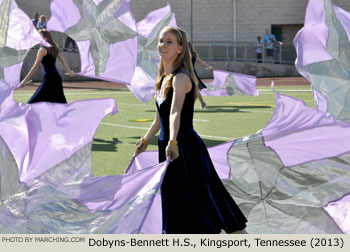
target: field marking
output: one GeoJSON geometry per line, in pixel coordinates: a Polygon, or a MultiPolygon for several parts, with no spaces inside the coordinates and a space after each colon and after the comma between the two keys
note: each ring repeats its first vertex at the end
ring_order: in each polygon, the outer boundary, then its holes
{"type": "Polygon", "coordinates": [[[100,124],[105,125],[117,127],[127,128],[136,129],[148,130],[149,128],[142,127],[132,126],[118,124],[108,123],[103,123],[103,122],[100,124]]]}
{"type": "MultiPolygon", "coordinates": [[[[131,126],[118,124],[110,123],[101,123],[102,125],[106,125],[116,127],[128,128],[137,129],[147,130],[150,128],[141,127],[131,126]]],[[[198,133],[201,137],[205,137],[215,139],[224,140],[228,140],[228,141],[233,139],[235,138],[229,138],[225,137],[215,136],[205,135],[198,133]]]]}
{"type": "Polygon", "coordinates": [[[241,102],[231,102],[226,104],[234,105],[238,105],[251,106],[270,106],[271,108],[276,106],[274,105],[276,104],[271,104],[257,103],[241,102]]]}
{"type": "Polygon", "coordinates": [[[117,105],[121,105],[132,106],[143,106],[141,107],[150,106],[156,106],[153,104],[143,104],[145,103],[139,104],[125,103],[119,103],[117,100],[117,105]]]}
{"type": "Polygon", "coordinates": [[[193,121],[204,122],[209,122],[209,120],[197,119],[193,119],[193,121]]]}
{"type": "MultiPolygon", "coordinates": [[[[126,92],[120,93],[122,92],[108,93],[99,92],[89,93],[81,93],[78,92],[74,93],[63,93],[68,96],[69,95],[120,95],[131,94],[130,92],[126,92]]],[[[34,92],[33,93],[25,94],[17,93],[13,95],[15,96],[32,96],[34,92]]]]}
{"type": "Polygon", "coordinates": [[[259,113],[266,113],[271,114],[275,112],[273,111],[257,111],[243,110],[238,110],[244,112],[259,113]]]}
{"type": "MultiPolygon", "coordinates": [[[[312,90],[311,89],[305,90],[297,89],[299,90],[295,89],[296,90],[292,89],[282,89],[278,90],[275,91],[279,92],[312,92],[312,90]]],[[[259,92],[274,92],[273,90],[269,89],[258,89],[259,92]]]]}

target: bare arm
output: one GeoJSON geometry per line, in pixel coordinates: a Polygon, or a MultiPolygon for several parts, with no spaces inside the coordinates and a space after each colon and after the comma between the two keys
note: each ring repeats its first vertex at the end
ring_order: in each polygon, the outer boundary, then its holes
{"type": "Polygon", "coordinates": [[[160,123],[159,114],[160,113],[156,112],[156,116],[148,131],[144,136],[145,137],[143,137],[145,141],[149,142],[155,134],[159,131],[160,127],[160,123]]]}
{"type": "Polygon", "coordinates": [[[77,75],[71,70],[66,62],[62,56],[60,52],[59,51],[57,58],[58,56],[58,58],[62,65],[65,69],[70,77],[73,77],[77,75]]]}
{"type": "Polygon", "coordinates": [[[148,131],[144,136],[145,137],[141,137],[141,139],[137,140],[135,147],[135,152],[134,156],[136,156],[140,154],[141,152],[145,151],[147,147],[149,142],[154,135],[159,131],[160,127],[160,121],[158,112],[156,112],[156,116],[148,131]]]}
{"type": "Polygon", "coordinates": [[[44,56],[46,56],[47,52],[45,48],[40,48],[37,53],[37,56],[34,64],[30,70],[27,75],[21,82],[20,87],[21,87],[27,84],[27,83],[31,78],[37,70],[44,56]]]}
{"type": "Polygon", "coordinates": [[[170,135],[169,136],[169,140],[176,140],[178,132],[180,125],[180,120],[181,112],[183,105],[185,99],[186,93],[190,91],[192,87],[190,78],[185,74],[179,74],[174,77],[172,85],[173,87],[173,96],[170,113],[169,124],[170,135]]]}
{"type": "Polygon", "coordinates": [[[213,67],[209,65],[204,61],[200,58],[198,56],[196,59],[196,63],[197,62],[202,66],[207,69],[212,69],[213,67]]]}

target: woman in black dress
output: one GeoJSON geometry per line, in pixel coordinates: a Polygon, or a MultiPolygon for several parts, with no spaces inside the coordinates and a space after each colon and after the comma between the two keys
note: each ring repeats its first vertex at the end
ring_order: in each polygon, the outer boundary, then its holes
{"type": "Polygon", "coordinates": [[[56,43],[53,40],[50,33],[46,29],[42,29],[38,31],[47,43],[48,42],[53,47],[46,47],[42,46],[38,51],[35,63],[34,64],[25,78],[21,81],[21,87],[27,84],[27,83],[36,71],[41,62],[44,68],[44,75],[43,80],[41,84],[34,94],[29,100],[28,103],[43,102],[63,103],[67,103],[63,90],[62,81],[61,77],[55,65],[57,57],[61,63],[70,76],[74,78],[75,73],[71,71],[69,67],[63,58],[56,43]]]}
{"type": "Polygon", "coordinates": [[[156,103],[157,110],[155,119],[148,131],[135,145],[135,154],[137,155],[146,149],[149,141],[161,129],[158,139],[159,157],[159,162],[164,162],[167,158],[171,161],[168,167],[161,186],[163,225],[163,233],[220,233],[222,229],[229,233],[236,232],[245,233],[246,219],[223,185],[215,170],[205,145],[193,128],[193,114],[195,101],[198,90],[189,52],[186,33],[179,28],[167,27],[160,32],[158,46],[158,50],[160,57],[159,73],[156,82],[156,92],[157,96],[156,103]]]}
{"type": "MultiPolygon", "coordinates": [[[[194,73],[198,81],[198,86],[200,91],[201,90],[208,87],[206,87],[206,86],[199,77],[196,71],[195,67],[195,63],[197,62],[206,69],[213,69],[213,67],[209,65],[205,62],[199,57],[197,52],[193,49],[191,42],[189,42],[189,49],[191,54],[191,58],[193,67],[194,73]]],[[[206,106],[206,103],[205,103],[203,98],[200,92],[198,92],[198,98],[201,104],[200,108],[201,107],[203,110],[206,106]]]]}

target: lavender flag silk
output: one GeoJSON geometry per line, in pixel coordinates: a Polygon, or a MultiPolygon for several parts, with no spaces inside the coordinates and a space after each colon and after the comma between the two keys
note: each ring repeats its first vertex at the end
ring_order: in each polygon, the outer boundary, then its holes
{"type": "Polygon", "coordinates": [[[91,176],[91,142],[99,124],[105,116],[117,111],[114,99],[85,100],[66,104],[45,103],[19,104],[13,100],[13,91],[19,84],[19,77],[23,59],[28,49],[40,42],[45,43],[32,24],[31,20],[18,8],[14,1],[1,0],[0,25],[1,43],[0,50],[1,54],[0,61],[1,70],[0,89],[0,233],[140,233],[145,217],[152,205],[168,163],[158,164],[127,175],[96,177],[91,176]]]}
{"type": "Polygon", "coordinates": [[[125,84],[129,84],[133,76],[136,65],[137,49],[137,38],[136,23],[131,13],[129,4],[130,0],[123,0],[119,1],[111,0],[98,1],[88,0],[53,0],[51,4],[51,17],[47,25],[48,30],[65,33],[76,41],[79,49],[82,64],[81,69],[81,75],[125,84]]]}
{"type": "Polygon", "coordinates": [[[236,73],[219,70],[214,70],[214,79],[212,83],[206,83],[207,88],[200,91],[202,95],[213,96],[234,96],[249,95],[256,96],[259,94],[256,88],[256,77],[254,76],[247,75],[236,73]]]}
{"type": "Polygon", "coordinates": [[[176,26],[175,14],[171,10],[170,6],[168,4],[166,7],[150,12],[144,19],[137,23],[138,39],[138,44],[137,63],[136,70],[130,85],[127,86],[134,95],[143,102],[146,103],[154,96],[155,90],[154,86],[158,71],[159,56],[157,51],[158,37],[160,30],[167,26],[176,26]]]}
{"type": "MultiPolygon", "coordinates": [[[[314,108],[307,107],[303,102],[276,92],[276,109],[269,123],[258,133],[231,141],[208,149],[215,167],[226,188],[244,213],[248,220],[247,231],[253,233],[349,233],[349,227],[348,216],[349,202],[348,198],[337,202],[339,198],[350,193],[349,185],[350,181],[349,167],[350,163],[350,148],[348,144],[350,135],[350,125],[337,121],[314,108]]],[[[161,233],[161,203],[158,194],[143,225],[142,233],[161,233]]],[[[136,164],[147,164],[146,167],[156,163],[157,152],[144,152],[136,158],[132,171],[138,171],[143,168],[136,164]]]]}
{"type": "Polygon", "coordinates": [[[154,95],[154,84],[158,70],[158,61],[157,44],[158,34],[161,29],[166,26],[176,26],[175,15],[172,13],[169,5],[163,8],[154,11],[148,14],[143,20],[136,24],[130,9],[130,0],[123,0],[119,1],[111,0],[98,1],[88,0],[53,0],[51,4],[51,11],[52,15],[48,23],[48,29],[65,33],[76,41],[79,49],[82,65],[80,75],[125,84],[135,96],[146,104],[154,95]]]}
{"type": "Polygon", "coordinates": [[[350,61],[348,56],[350,53],[350,13],[343,10],[337,6],[333,6],[331,0],[310,0],[306,12],[304,28],[295,37],[294,42],[298,57],[297,56],[296,66],[299,72],[311,82],[314,93],[315,101],[319,109],[324,112],[332,114],[335,119],[350,121],[350,89],[349,91],[350,61]]]}
{"type": "MultiPolygon", "coordinates": [[[[159,190],[168,162],[158,164],[156,151],[145,152],[132,159],[124,174],[116,176],[93,177],[91,173],[91,141],[99,123],[106,115],[117,112],[115,102],[111,99],[80,101],[69,104],[38,103],[34,104],[18,104],[13,99],[13,90],[18,86],[21,65],[27,50],[37,43],[44,43],[26,15],[20,11],[13,0],[0,0],[0,217],[0,233],[160,233],[162,214],[159,190]]],[[[298,53],[297,68],[311,81],[319,109],[309,108],[301,101],[275,92],[276,102],[275,112],[267,125],[258,133],[209,148],[209,152],[217,171],[225,186],[248,219],[247,232],[252,233],[350,233],[349,215],[350,151],[350,125],[347,121],[347,88],[340,95],[335,89],[345,86],[347,60],[343,55],[348,48],[349,34],[343,27],[347,24],[347,13],[332,5],[329,0],[319,1],[310,0],[303,30],[299,32],[295,42],[298,53]]],[[[136,55],[135,39],[146,38],[144,44],[139,43],[139,58],[132,63],[135,69],[120,76],[133,87],[138,84],[132,80],[149,81],[154,78],[147,62],[153,61],[151,47],[160,28],[173,18],[168,9],[159,10],[148,16],[135,27],[127,21],[131,17],[128,1],[69,0],[59,1],[53,0],[51,6],[52,18],[50,25],[52,29],[70,34],[77,41],[82,57],[82,64],[85,74],[115,80],[114,72],[108,72],[111,54],[119,48],[135,48],[127,55],[136,55]],[[114,27],[110,30],[99,29],[95,27],[109,27],[104,22],[103,15],[114,27]],[[96,37],[91,38],[91,31],[87,28],[95,29],[96,37]],[[120,35],[107,34],[111,31],[120,35]]],[[[249,79],[245,87],[235,74],[216,72],[218,95],[248,94],[256,95],[255,80],[249,79]]],[[[145,83],[132,91],[151,90],[145,83]]],[[[150,94],[138,98],[147,101],[150,94]]]]}

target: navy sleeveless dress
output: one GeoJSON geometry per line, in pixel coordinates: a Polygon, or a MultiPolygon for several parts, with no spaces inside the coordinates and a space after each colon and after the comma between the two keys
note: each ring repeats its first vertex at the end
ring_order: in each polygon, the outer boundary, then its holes
{"type": "MultiPolygon", "coordinates": [[[[165,174],[161,188],[162,207],[163,219],[163,233],[175,233],[179,234],[190,233],[220,233],[223,229],[228,233],[244,229],[247,221],[243,214],[240,210],[223,185],[215,170],[206,147],[202,140],[195,131],[192,125],[195,99],[194,97],[195,85],[192,79],[192,90],[186,94],[180,118],[180,126],[177,138],[180,156],[169,165],[165,174]]],[[[161,123],[161,131],[158,139],[159,155],[159,162],[166,161],[165,149],[169,139],[169,118],[173,92],[172,87],[168,93],[168,97],[165,101],[158,92],[156,104],[161,123]]],[[[180,69],[177,73],[184,73],[189,75],[186,70],[180,69]]]]}
{"type": "Polygon", "coordinates": [[[44,68],[44,75],[43,80],[38,88],[33,95],[29,100],[28,103],[44,102],[61,103],[68,103],[64,95],[61,77],[55,65],[57,59],[48,53],[43,58],[41,62],[44,68]]]}

